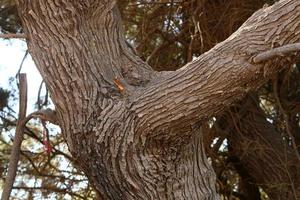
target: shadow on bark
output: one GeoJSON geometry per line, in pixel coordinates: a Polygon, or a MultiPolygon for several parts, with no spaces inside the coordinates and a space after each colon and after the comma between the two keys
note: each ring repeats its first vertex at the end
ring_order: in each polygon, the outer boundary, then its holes
{"type": "MultiPolygon", "coordinates": [[[[270,199],[280,200],[281,199],[298,199],[300,195],[299,189],[300,185],[300,167],[297,153],[292,144],[293,138],[289,137],[285,129],[281,130],[278,129],[278,124],[269,118],[259,104],[260,100],[256,93],[247,96],[240,104],[228,110],[222,117],[218,118],[211,129],[207,129],[211,135],[206,140],[206,147],[209,157],[213,158],[213,164],[219,180],[218,184],[219,192],[226,195],[226,191],[222,191],[222,179],[227,171],[233,171],[238,174],[239,178],[235,196],[241,199],[265,199],[262,191],[266,192],[270,199]],[[219,139],[209,146],[215,138],[219,139]]],[[[294,131],[292,135],[298,135],[294,131]]],[[[226,181],[230,180],[227,177],[226,181]]]]}

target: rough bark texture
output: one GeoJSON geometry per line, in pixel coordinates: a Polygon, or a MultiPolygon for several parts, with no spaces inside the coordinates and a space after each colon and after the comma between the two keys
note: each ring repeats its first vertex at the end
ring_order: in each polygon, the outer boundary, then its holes
{"type": "Polygon", "coordinates": [[[103,199],[219,199],[214,186],[215,176],[203,150],[201,128],[196,125],[200,120],[215,115],[244,95],[250,90],[259,86],[273,73],[282,68],[281,61],[275,59],[266,63],[258,64],[251,63],[251,57],[270,48],[300,41],[300,1],[286,0],[257,12],[232,36],[178,71],[172,72],[155,72],[137,57],[125,43],[118,11],[114,1],[92,0],[79,1],[49,0],[17,0],[18,9],[28,40],[29,50],[49,89],[59,118],[59,122],[70,151],[103,199]]]}

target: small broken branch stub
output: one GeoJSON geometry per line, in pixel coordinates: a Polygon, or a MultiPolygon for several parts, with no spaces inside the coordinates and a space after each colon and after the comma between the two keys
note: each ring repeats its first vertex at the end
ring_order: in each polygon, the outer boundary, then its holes
{"type": "Polygon", "coordinates": [[[258,63],[266,61],[276,57],[280,57],[288,55],[288,54],[300,51],[300,43],[294,43],[296,44],[291,44],[285,45],[281,47],[275,48],[261,53],[253,57],[252,60],[254,63],[258,63]]]}

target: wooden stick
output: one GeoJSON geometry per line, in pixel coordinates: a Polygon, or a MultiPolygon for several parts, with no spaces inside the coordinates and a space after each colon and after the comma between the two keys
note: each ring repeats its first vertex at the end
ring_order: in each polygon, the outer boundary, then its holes
{"type": "Polygon", "coordinates": [[[300,51],[300,43],[293,43],[295,44],[291,44],[285,45],[281,47],[275,48],[268,51],[263,52],[257,55],[253,58],[253,62],[256,63],[258,63],[269,60],[275,57],[278,57],[283,56],[289,53],[300,51]]]}
{"type": "Polygon", "coordinates": [[[48,121],[53,124],[58,125],[59,125],[58,122],[57,116],[55,110],[54,110],[47,108],[48,109],[44,109],[37,111],[36,111],[27,116],[23,121],[23,125],[26,126],[26,123],[33,118],[38,118],[42,120],[43,121],[48,121]]]}
{"type": "Polygon", "coordinates": [[[10,195],[12,190],[16,175],[20,154],[21,144],[23,140],[24,124],[23,122],[26,116],[27,102],[27,81],[26,74],[20,74],[19,79],[19,98],[20,96],[19,105],[19,118],[17,124],[15,136],[13,144],[9,163],[7,176],[5,180],[5,183],[2,195],[1,200],[9,200],[10,195]]]}
{"type": "Polygon", "coordinates": [[[7,39],[26,39],[26,35],[24,34],[17,34],[10,33],[6,34],[0,34],[0,38],[7,39]]]}

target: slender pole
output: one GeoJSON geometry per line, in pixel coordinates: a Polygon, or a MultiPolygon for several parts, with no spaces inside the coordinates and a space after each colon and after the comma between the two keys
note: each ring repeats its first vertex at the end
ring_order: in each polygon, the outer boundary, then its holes
{"type": "Polygon", "coordinates": [[[5,181],[4,189],[2,195],[1,200],[9,200],[10,195],[12,190],[16,175],[20,154],[21,144],[23,140],[24,127],[24,123],[23,122],[26,117],[27,101],[27,81],[26,74],[21,73],[19,77],[19,98],[20,96],[19,103],[19,116],[17,124],[15,136],[13,144],[10,158],[9,162],[8,171],[5,181]]]}
{"type": "Polygon", "coordinates": [[[20,34],[9,33],[5,34],[0,34],[0,38],[7,39],[26,39],[26,35],[24,34],[20,34]]]}

